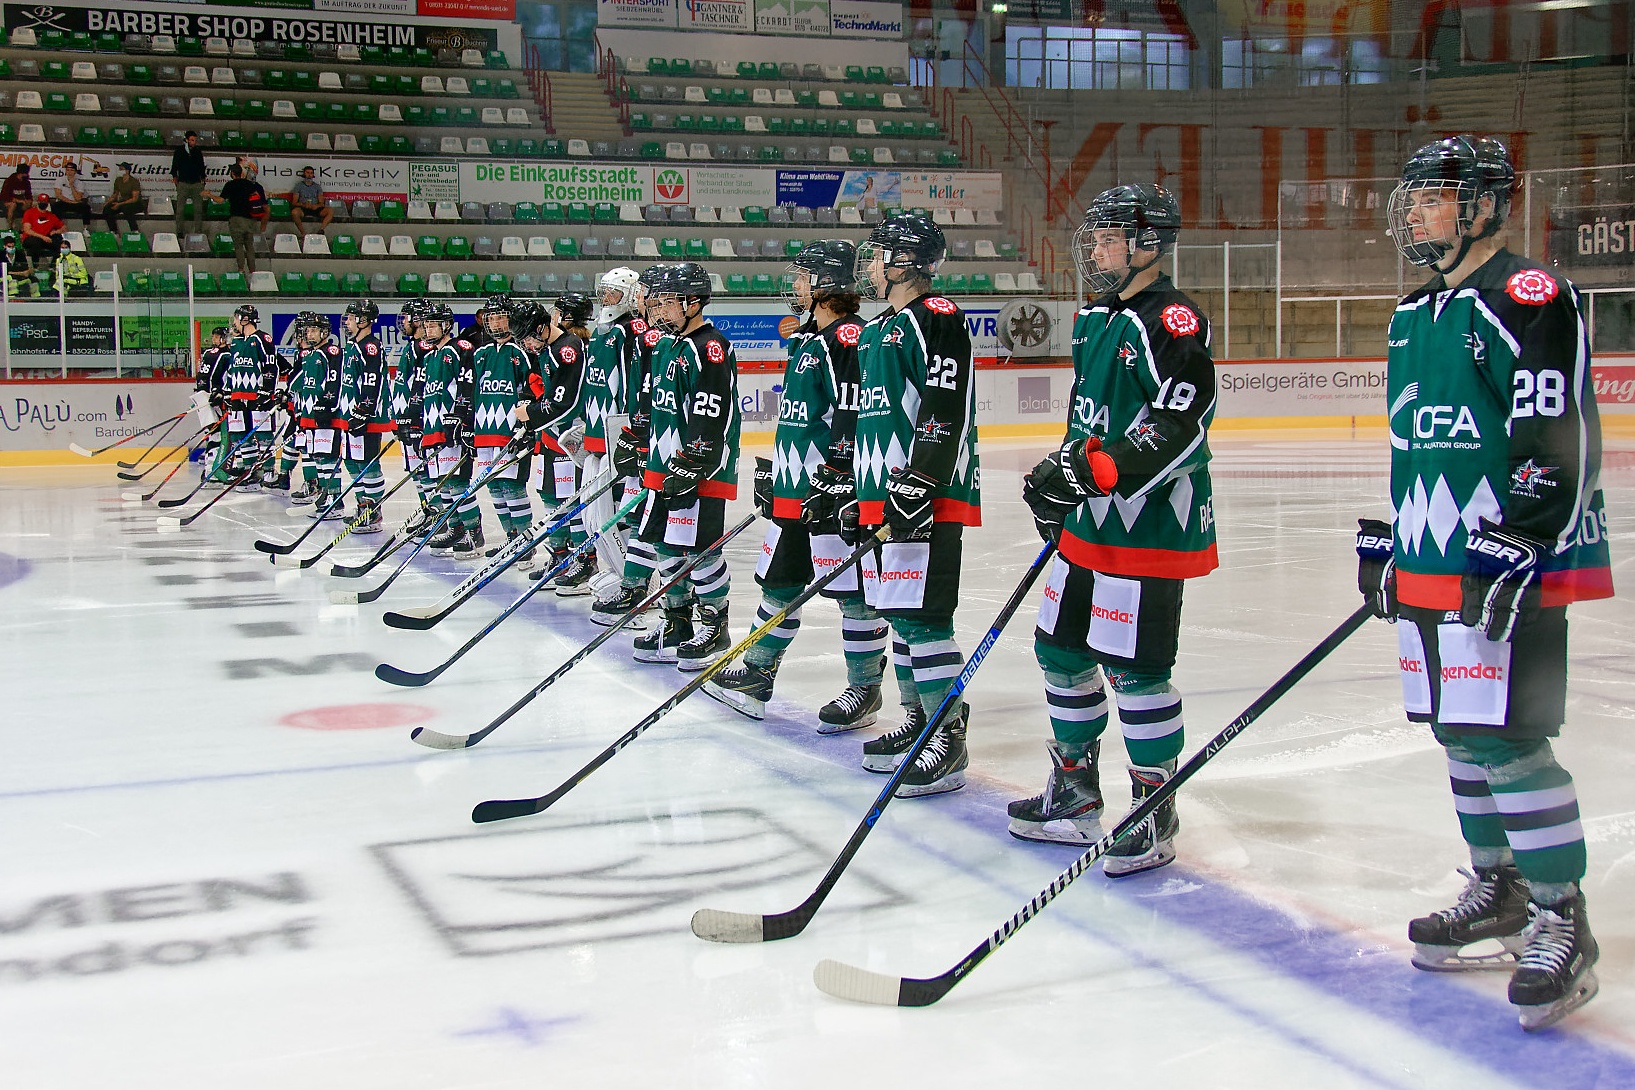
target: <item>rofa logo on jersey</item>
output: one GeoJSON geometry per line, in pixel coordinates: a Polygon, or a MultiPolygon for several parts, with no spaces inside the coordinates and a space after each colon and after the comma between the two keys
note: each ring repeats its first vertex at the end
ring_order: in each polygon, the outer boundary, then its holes
{"type": "Polygon", "coordinates": [[[654,179],[655,190],[660,202],[685,202],[687,188],[687,177],[684,171],[673,168],[665,168],[656,172],[654,179]]]}
{"type": "Polygon", "coordinates": [[[1550,275],[1541,270],[1529,269],[1513,274],[1506,283],[1506,293],[1518,303],[1529,305],[1541,305],[1549,302],[1555,298],[1559,292],[1558,284],[1550,275]]]}
{"type": "Polygon", "coordinates": [[[1187,306],[1180,304],[1171,304],[1161,312],[1161,321],[1166,330],[1176,337],[1195,335],[1199,329],[1199,321],[1197,315],[1187,306]]]}
{"type": "Polygon", "coordinates": [[[860,342],[862,327],[854,323],[847,323],[840,326],[836,331],[836,340],[841,344],[848,347],[856,347],[860,342]]]}
{"type": "Polygon", "coordinates": [[[957,309],[956,305],[948,299],[938,296],[933,296],[926,299],[925,304],[927,308],[938,314],[949,315],[956,313],[957,309]]]}
{"type": "Polygon", "coordinates": [[[726,353],[724,348],[720,341],[707,341],[705,354],[707,358],[711,363],[720,364],[725,362],[726,353]]]}
{"type": "Polygon", "coordinates": [[[1414,409],[1413,424],[1415,437],[1419,439],[1433,439],[1445,428],[1448,439],[1463,433],[1480,441],[1481,435],[1469,406],[1435,405],[1424,405],[1414,409]]]}

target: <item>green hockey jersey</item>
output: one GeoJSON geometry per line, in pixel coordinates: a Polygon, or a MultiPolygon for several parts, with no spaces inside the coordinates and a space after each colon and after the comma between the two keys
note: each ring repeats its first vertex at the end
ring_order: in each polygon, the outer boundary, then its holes
{"type": "Polygon", "coordinates": [[[421,394],[421,447],[426,448],[440,447],[452,441],[442,423],[445,415],[458,413],[469,426],[473,405],[474,366],[473,359],[475,348],[469,341],[451,338],[439,347],[429,347],[424,357],[425,376],[421,394]]]}
{"type": "Polygon", "coordinates": [[[980,466],[978,457],[971,341],[963,312],[950,299],[927,294],[898,310],[888,309],[864,326],[858,347],[860,379],[854,463],[861,524],[871,526],[883,524],[887,479],[892,470],[907,465],[941,484],[933,500],[933,521],[980,525],[980,466]]]}
{"type": "Polygon", "coordinates": [[[713,470],[698,486],[699,496],[732,500],[737,495],[737,466],[741,424],[737,388],[737,361],[730,342],[707,321],[691,333],[661,338],[653,349],[652,362],[650,442],[644,485],[654,491],[662,487],[670,458],[683,447],[713,470]]]}
{"type": "Polygon", "coordinates": [[[230,347],[231,358],[223,374],[222,386],[230,400],[237,402],[260,402],[271,398],[276,388],[279,375],[277,354],[270,336],[263,332],[257,331],[248,335],[233,338],[230,347]]]}
{"type": "Polygon", "coordinates": [[[809,490],[811,472],[825,462],[848,461],[854,437],[858,389],[858,347],[864,330],[860,318],[850,317],[835,320],[821,331],[805,325],[791,337],[774,439],[773,464],[773,517],[798,519],[809,490]],[[838,458],[830,447],[838,439],[845,450],[838,458]]]}
{"type": "Polygon", "coordinates": [[[1096,437],[1119,471],[1112,495],[1088,499],[1068,516],[1058,545],[1062,556],[1078,566],[1111,575],[1181,579],[1205,575],[1218,566],[1207,433],[1216,405],[1216,383],[1210,347],[1210,325],[1191,301],[1164,275],[1127,301],[1113,293],[1094,300],[1077,314],[1071,340],[1075,374],[1068,420],[1067,439],[1096,437]]]}
{"type": "Polygon", "coordinates": [[[477,348],[473,355],[473,404],[472,433],[477,447],[504,446],[510,442],[516,427],[515,411],[519,398],[526,396],[531,365],[528,355],[519,344],[508,338],[502,341],[493,340],[477,348]]]}
{"type": "Polygon", "coordinates": [[[645,321],[633,315],[625,315],[593,337],[587,347],[588,358],[582,382],[582,417],[585,427],[584,450],[594,453],[604,453],[609,449],[605,423],[608,416],[634,412],[633,392],[641,388],[641,364],[643,356],[640,339],[649,329],[645,321]]]}
{"type": "Polygon", "coordinates": [[[1403,604],[1442,610],[1459,609],[1467,536],[1483,517],[1552,544],[1541,579],[1543,606],[1612,596],[1606,513],[1599,485],[1601,438],[1591,372],[1588,333],[1575,286],[1534,263],[1502,249],[1451,292],[1439,276],[1401,301],[1390,323],[1387,394],[1392,450],[1391,478],[1398,598],[1403,604]]]}
{"type": "Polygon", "coordinates": [[[332,426],[355,432],[362,430],[372,433],[390,432],[395,428],[386,391],[386,357],[378,339],[372,333],[359,340],[347,342],[343,350],[340,389],[332,426]]]}
{"type": "Polygon", "coordinates": [[[326,428],[331,426],[339,393],[342,353],[338,344],[331,340],[318,347],[306,349],[300,358],[298,370],[290,392],[296,407],[299,426],[307,429],[326,428]]]}

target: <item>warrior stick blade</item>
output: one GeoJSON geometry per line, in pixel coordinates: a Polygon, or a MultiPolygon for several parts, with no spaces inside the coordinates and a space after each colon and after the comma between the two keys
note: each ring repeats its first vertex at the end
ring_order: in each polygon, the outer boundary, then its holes
{"type": "Polygon", "coordinates": [[[813,981],[820,990],[835,997],[855,1002],[891,1006],[900,1006],[902,978],[870,971],[830,959],[823,959],[814,967],[813,981]]]}
{"type": "Polygon", "coordinates": [[[763,941],[763,917],[759,915],[704,908],[696,911],[691,920],[691,929],[697,937],[710,941],[728,943],[757,943],[763,941]]]}

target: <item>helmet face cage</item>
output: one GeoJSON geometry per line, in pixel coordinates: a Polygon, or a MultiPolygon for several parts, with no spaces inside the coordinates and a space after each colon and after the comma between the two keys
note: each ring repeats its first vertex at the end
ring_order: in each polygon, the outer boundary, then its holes
{"type": "Polygon", "coordinates": [[[511,331],[510,316],[513,305],[511,298],[503,294],[490,295],[478,310],[476,316],[479,327],[490,336],[508,335],[511,331]],[[503,318],[503,325],[498,321],[503,318]]]}
{"type": "Polygon", "coordinates": [[[1073,240],[1073,254],[1078,275],[1094,295],[1098,296],[1113,290],[1128,276],[1132,275],[1136,245],[1136,232],[1123,222],[1108,220],[1087,220],[1076,231],[1073,240]],[[1096,231],[1119,230],[1124,240],[1125,263],[1118,268],[1101,269],[1094,255],[1096,247],[1096,231]]]}
{"type": "Polygon", "coordinates": [[[1475,186],[1467,182],[1439,179],[1419,179],[1401,182],[1390,195],[1387,212],[1388,233],[1399,251],[1410,264],[1422,267],[1433,265],[1457,246],[1470,229],[1476,216],[1477,194],[1475,186]],[[1451,206],[1455,217],[1444,235],[1427,222],[1427,214],[1436,215],[1443,206],[1451,206]],[[1416,227],[1427,236],[1416,240],[1416,227]],[[1418,225],[1409,222],[1410,214],[1418,220],[1418,225]]]}
{"type": "Polygon", "coordinates": [[[697,262],[683,262],[668,267],[650,290],[649,297],[652,305],[660,310],[676,309],[669,316],[654,313],[650,320],[669,333],[680,334],[694,317],[688,313],[689,305],[697,303],[701,311],[710,298],[711,287],[707,272],[697,262]]]}
{"type": "Polygon", "coordinates": [[[546,320],[543,308],[536,303],[526,300],[513,300],[509,312],[509,329],[512,335],[521,338],[533,336],[539,325],[546,320]]]}
{"type": "Polygon", "coordinates": [[[440,340],[454,333],[454,315],[451,307],[443,303],[428,303],[425,312],[420,320],[423,325],[427,323],[437,323],[441,328],[439,334],[435,337],[427,337],[432,340],[440,340]]]}
{"type": "Polygon", "coordinates": [[[309,348],[318,347],[328,340],[332,331],[327,318],[313,311],[304,311],[299,314],[295,322],[297,337],[300,343],[309,348]]]}
{"type": "Polygon", "coordinates": [[[634,270],[622,266],[605,272],[597,281],[596,309],[596,321],[602,324],[610,324],[619,317],[632,311],[636,303],[636,291],[638,276],[634,270]],[[608,302],[608,296],[616,291],[617,297],[613,302],[608,302]]]}
{"type": "Polygon", "coordinates": [[[853,265],[856,290],[864,299],[884,299],[894,285],[918,279],[930,282],[946,253],[946,244],[941,229],[928,221],[913,217],[900,217],[877,226],[867,241],[858,245],[853,265]]]}
{"type": "Polygon", "coordinates": [[[594,308],[592,300],[581,292],[571,292],[559,296],[555,303],[554,308],[557,318],[557,324],[565,328],[570,325],[579,326],[588,325],[594,308]]]}
{"type": "Polygon", "coordinates": [[[810,270],[794,262],[786,267],[781,279],[781,293],[792,314],[803,315],[809,312],[814,304],[812,287],[813,283],[813,274],[810,270]]]}
{"type": "Polygon", "coordinates": [[[1387,204],[1388,233],[1406,260],[1419,267],[1436,264],[1455,247],[1461,261],[1474,241],[1492,236],[1501,231],[1508,213],[1516,176],[1507,147],[1496,138],[1464,134],[1435,141],[1418,149],[1403,168],[1401,180],[1387,204]],[[1450,223],[1441,208],[1453,205],[1454,217],[1450,223]],[[1486,221],[1478,231],[1474,223],[1486,213],[1486,221]],[[1416,228],[1426,236],[1439,236],[1414,239],[1416,228]],[[1487,209],[1481,206],[1484,196],[1489,202],[1487,209]],[[1419,220],[1416,225],[1409,222],[1410,215],[1419,220]],[[1437,191],[1438,198],[1430,198],[1430,191],[1437,191]],[[1440,223],[1428,222],[1433,215],[1440,223]]]}
{"type": "Polygon", "coordinates": [[[856,292],[855,248],[848,240],[820,240],[809,244],[795,257],[782,276],[782,294],[794,314],[807,313],[824,296],[839,292],[856,292]]]}
{"type": "Polygon", "coordinates": [[[234,320],[252,324],[259,324],[259,309],[251,304],[242,304],[234,310],[232,316],[234,320]]]}
{"type": "Polygon", "coordinates": [[[219,336],[225,340],[230,338],[232,332],[225,326],[217,326],[212,329],[211,334],[212,339],[219,336]]]}
{"type": "Polygon", "coordinates": [[[429,305],[422,299],[412,299],[405,302],[400,308],[397,318],[398,330],[405,336],[413,336],[417,335],[414,328],[423,318],[429,305]]]}

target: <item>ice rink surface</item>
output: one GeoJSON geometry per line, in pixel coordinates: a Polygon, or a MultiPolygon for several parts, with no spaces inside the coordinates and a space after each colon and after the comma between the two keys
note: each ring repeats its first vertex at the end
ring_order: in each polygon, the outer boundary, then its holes
{"type": "MultiPolygon", "coordinates": [[[[478,827],[468,817],[478,800],[543,795],[682,683],[674,669],[633,665],[619,637],[475,749],[437,753],[408,741],[414,724],[458,734],[478,729],[595,634],[586,599],[539,597],[430,687],[394,690],[371,675],[379,661],[424,670],[441,661],[526,585],[510,574],[430,632],[387,629],[382,611],[433,602],[469,569],[426,557],[373,606],[332,606],[329,588],[374,584],[276,568],[250,542],[294,533],[283,495],[230,497],[181,534],[156,534],[154,508],[123,503],[112,466],[0,472],[0,1081],[13,1088],[312,1088],[1016,1086],[1053,1078],[1130,1088],[1626,1090],[1635,1085],[1635,739],[1635,562],[1635,441],[1609,438],[1605,472],[1618,598],[1573,607],[1568,724],[1557,750],[1577,781],[1589,844],[1588,909],[1601,949],[1601,995],[1553,1032],[1524,1035],[1505,999],[1505,974],[1432,975],[1409,966],[1406,922],[1457,897],[1464,860],[1439,749],[1401,714],[1394,631],[1372,621],[1183,789],[1178,863],[1116,884],[1090,871],[934,1008],[852,1006],[816,991],[810,973],[821,957],[920,977],[945,971],[1078,857],[1075,847],[1021,843],[1005,834],[1005,801],[1038,792],[1048,768],[1041,680],[1031,655],[1031,601],[972,683],[971,786],[950,795],[894,802],[817,918],[801,937],[759,946],[713,946],[688,931],[695,908],[781,912],[806,897],[884,783],[857,767],[860,735],[817,736],[814,710],[845,684],[833,604],[808,607],[767,721],[755,724],[701,695],[683,705],[542,816],[478,827]]],[[[1385,439],[1224,433],[1213,437],[1221,570],[1188,586],[1177,684],[1185,694],[1190,754],[1355,608],[1354,519],[1387,515],[1385,439]]],[[[972,648],[1039,548],[1018,485],[1044,441],[984,442],[984,526],[967,534],[959,641],[972,648]]],[[[752,615],[757,526],[731,547],[735,635],[752,615]]],[[[1127,804],[1122,745],[1102,750],[1110,815],[1127,804]]],[[[375,547],[368,541],[335,552],[354,564],[375,547]]]]}

